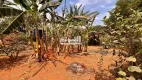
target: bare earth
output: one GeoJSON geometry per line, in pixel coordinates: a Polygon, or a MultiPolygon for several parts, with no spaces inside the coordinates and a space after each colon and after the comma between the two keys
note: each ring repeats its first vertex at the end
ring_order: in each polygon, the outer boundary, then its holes
{"type": "Polygon", "coordinates": [[[110,68],[113,72],[113,67],[110,66],[113,64],[115,64],[115,60],[117,60],[117,54],[116,56],[112,56],[112,54],[110,53],[104,56],[103,55],[102,67],[99,68],[99,63],[101,58],[101,54],[100,54],[96,52],[93,53],[93,51],[97,51],[101,49],[103,47],[98,46],[92,47],[94,46],[89,46],[88,48],[90,52],[91,50],[93,54],[85,56],[86,55],[76,55],[72,57],[66,57],[65,60],[63,56],[61,56],[57,57],[57,60],[53,62],[52,61],[48,62],[41,62],[43,63],[34,62],[30,61],[32,62],[29,64],[28,63],[29,55],[35,52],[31,51],[33,50],[29,51],[24,51],[19,54],[21,54],[19,58],[18,58],[16,62],[11,62],[8,57],[4,56],[0,57],[0,80],[115,80],[115,79],[111,72],[110,74],[110,68]],[[85,66],[87,70],[86,72],[82,74],[83,73],[76,73],[76,74],[69,70],[67,70],[67,68],[72,62],[77,62],[84,65],[85,66]],[[99,70],[101,69],[102,71],[99,70]]]}

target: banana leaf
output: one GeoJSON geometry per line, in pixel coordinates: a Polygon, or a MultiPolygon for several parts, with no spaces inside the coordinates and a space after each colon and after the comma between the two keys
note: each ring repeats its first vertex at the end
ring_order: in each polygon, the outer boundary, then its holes
{"type": "Polygon", "coordinates": [[[83,19],[88,20],[90,18],[87,16],[73,16],[74,19],[83,19]]]}
{"type": "Polygon", "coordinates": [[[12,5],[17,5],[15,3],[5,0],[3,4],[2,3],[3,6],[12,5]]]}
{"type": "Polygon", "coordinates": [[[8,26],[0,26],[0,27],[4,27],[4,29],[0,32],[1,34],[5,34],[9,33],[18,27],[20,27],[20,24],[23,23],[24,19],[23,20],[23,15],[27,12],[23,12],[17,16],[8,26]]]}
{"type": "Polygon", "coordinates": [[[44,6],[40,6],[42,7],[38,10],[41,12],[47,8],[49,8],[54,7],[55,9],[60,5],[63,0],[59,0],[58,2],[52,1],[48,1],[44,3],[41,4],[44,6]]]}
{"type": "Polygon", "coordinates": [[[27,0],[14,0],[15,3],[18,4],[23,7],[27,10],[31,10],[30,4],[31,5],[27,0]]]}
{"type": "Polygon", "coordinates": [[[0,18],[2,18],[4,16],[14,16],[19,14],[23,11],[19,10],[13,8],[7,7],[0,7],[0,18]]]}

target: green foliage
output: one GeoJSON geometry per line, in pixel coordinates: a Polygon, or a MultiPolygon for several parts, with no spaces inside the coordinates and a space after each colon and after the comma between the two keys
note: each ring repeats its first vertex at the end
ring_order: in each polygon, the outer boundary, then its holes
{"type": "Polygon", "coordinates": [[[142,73],[142,69],[138,68],[140,67],[134,66],[129,66],[128,69],[128,71],[133,72],[135,72],[142,73]]]}
{"type": "Polygon", "coordinates": [[[142,47],[142,39],[141,41],[142,33],[142,29],[141,31],[142,25],[142,14],[141,9],[142,1],[140,0],[118,0],[117,5],[116,3],[116,8],[109,12],[110,13],[110,17],[108,18],[104,17],[104,22],[106,26],[105,25],[105,30],[104,30],[107,37],[108,35],[109,39],[107,40],[106,41],[114,47],[119,49],[124,50],[129,54],[126,56],[122,54],[122,55],[126,57],[127,64],[128,62],[129,64],[124,68],[123,66],[126,64],[120,63],[122,67],[118,69],[121,70],[118,73],[121,78],[117,78],[117,80],[121,80],[126,79],[135,80],[141,79],[141,63],[140,59],[142,56],[140,55],[142,47]],[[126,76],[123,75],[126,73],[126,76]],[[121,71],[124,70],[124,72],[121,71]],[[127,68],[129,69],[126,69],[127,68]]]}
{"type": "Polygon", "coordinates": [[[117,18],[117,19],[116,23],[115,21],[112,21],[112,18],[106,19],[105,20],[105,24],[107,25],[106,28],[106,33],[111,37],[113,41],[110,43],[116,44],[114,45],[118,47],[119,45],[119,48],[124,48],[128,51],[129,55],[132,55],[138,52],[138,49],[141,49],[141,43],[140,45],[141,41],[140,39],[141,37],[141,25],[140,21],[142,20],[141,17],[142,13],[138,11],[130,10],[134,13],[132,14],[127,18],[124,18],[122,15],[118,14],[113,14],[113,16],[117,18]],[[115,22],[115,26],[114,24],[115,22]]]}
{"type": "Polygon", "coordinates": [[[31,10],[30,4],[31,5],[27,0],[14,0],[15,3],[18,4],[23,7],[27,10],[31,10]]]}
{"type": "Polygon", "coordinates": [[[126,72],[122,71],[119,71],[118,74],[124,77],[126,77],[126,72]]]}
{"type": "Polygon", "coordinates": [[[139,49],[138,52],[141,53],[142,53],[142,49],[139,49]]]}
{"type": "Polygon", "coordinates": [[[19,10],[13,8],[7,7],[0,7],[0,18],[2,18],[4,16],[14,16],[19,14],[23,11],[19,10]]]}
{"type": "Polygon", "coordinates": [[[42,5],[43,3],[43,6],[38,10],[41,11],[42,11],[48,8],[54,8],[55,9],[61,4],[62,0],[61,0],[57,2],[52,1],[46,2],[41,2],[42,5]]]}
{"type": "MultiPolygon", "coordinates": [[[[12,33],[8,35],[11,39],[10,44],[7,45],[2,47],[0,50],[0,55],[5,55],[10,57],[11,59],[16,58],[17,58],[20,52],[21,51],[25,50],[27,47],[28,40],[26,36],[25,38],[25,34],[19,33],[12,33]]],[[[5,43],[5,40],[4,41],[5,43]]]]}
{"type": "Polygon", "coordinates": [[[22,22],[23,24],[23,15],[26,13],[24,12],[23,12],[20,14],[15,18],[14,19],[10,24],[7,25],[9,26],[3,26],[4,28],[1,32],[1,34],[8,33],[9,33],[15,29],[16,28],[20,26],[21,24],[22,22]]]}
{"type": "Polygon", "coordinates": [[[66,10],[67,14],[66,12],[65,18],[66,18],[68,22],[73,22],[73,23],[77,22],[79,24],[80,22],[80,25],[84,25],[83,26],[89,23],[91,23],[92,26],[93,21],[94,23],[95,17],[100,13],[98,11],[90,12],[91,11],[86,11],[85,13],[84,8],[84,6],[83,8],[81,4],[78,8],[76,5],[72,5],[74,6],[70,6],[70,10],[66,10]]]}
{"type": "Polygon", "coordinates": [[[126,78],[129,80],[137,80],[132,76],[126,78]]]}
{"type": "MultiPolygon", "coordinates": [[[[141,78],[142,69],[138,66],[127,66],[128,68],[129,69],[124,71],[126,72],[120,70],[118,73],[121,77],[124,77],[122,78],[118,78],[115,80],[120,80],[118,79],[122,80],[125,79],[132,80],[136,80],[141,78]],[[134,76],[130,76],[130,74],[132,75],[134,76]]],[[[136,64],[135,59],[135,57],[132,57],[132,56],[126,59],[128,60],[126,61],[131,62],[135,62],[136,64]]],[[[123,65],[123,64],[122,63],[122,65],[123,65]]]]}
{"type": "Polygon", "coordinates": [[[131,56],[127,58],[126,57],[126,61],[132,62],[136,62],[136,58],[132,56],[131,56]]]}
{"type": "Polygon", "coordinates": [[[116,78],[116,80],[126,80],[126,78],[116,78]]]}
{"type": "Polygon", "coordinates": [[[97,26],[88,27],[92,29],[91,30],[96,32],[101,33],[103,34],[105,29],[104,26],[99,25],[95,25],[97,26]]]}
{"type": "Polygon", "coordinates": [[[0,7],[0,18],[3,19],[4,19],[4,17],[8,16],[6,17],[11,17],[1,23],[0,26],[1,26],[1,30],[0,34],[9,33],[13,31],[15,29],[21,25],[21,23],[23,23],[24,22],[23,17],[23,15],[26,13],[22,11],[8,6],[11,5],[17,5],[8,1],[4,1],[3,5],[7,6],[5,7],[0,7]]]}
{"type": "Polygon", "coordinates": [[[117,14],[118,13],[124,17],[126,18],[130,16],[128,15],[131,15],[133,13],[130,9],[130,8],[134,10],[138,10],[141,11],[142,9],[142,1],[140,0],[118,0],[116,4],[116,8],[114,9],[114,13],[117,14]]]}
{"type": "MultiPolygon", "coordinates": [[[[58,52],[61,51],[62,48],[56,49],[61,46],[59,42],[60,38],[63,37],[72,38],[76,36],[80,36],[82,37],[83,45],[85,45],[87,50],[88,33],[94,30],[93,26],[92,28],[93,21],[94,23],[95,17],[100,13],[96,11],[93,12],[87,11],[85,13],[84,8],[81,4],[78,8],[76,5],[72,6],[71,5],[69,10],[65,9],[64,9],[63,13],[64,15],[62,17],[58,15],[58,14],[55,9],[60,5],[63,0],[14,0],[15,4],[14,2],[13,5],[20,5],[21,13],[17,15],[14,15],[15,19],[11,21],[9,25],[8,26],[4,26],[5,28],[1,30],[3,32],[1,33],[10,32],[17,27],[21,26],[20,25],[19,23],[25,24],[25,26],[27,29],[28,34],[31,36],[30,33],[31,28],[37,29],[36,30],[36,53],[41,54],[41,52],[39,52],[39,45],[45,45],[44,44],[48,46],[51,44],[51,47],[58,50],[58,52]],[[42,30],[46,30],[46,36],[47,38],[44,42],[43,40],[43,44],[41,43],[42,41],[39,41],[38,29],[39,27],[41,28],[42,26],[42,30]],[[51,19],[47,19],[46,15],[48,12],[51,16],[51,19]],[[51,39],[49,44],[47,39],[50,39],[51,39]],[[40,8],[39,4],[42,5],[40,8]],[[84,27],[86,28],[83,28],[84,27]]],[[[71,46],[72,48],[74,47],[72,46],[71,46]]],[[[86,51],[85,48],[84,51],[86,51]]],[[[18,11],[20,11],[19,9],[18,11]]],[[[54,51],[56,51],[55,49],[54,51]]],[[[6,9],[5,10],[6,12],[6,9]]],[[[43,33],[44,35],[44,32],[43,33]]],[[[81,47],[80,48],[81,50],[81,47]]]]}

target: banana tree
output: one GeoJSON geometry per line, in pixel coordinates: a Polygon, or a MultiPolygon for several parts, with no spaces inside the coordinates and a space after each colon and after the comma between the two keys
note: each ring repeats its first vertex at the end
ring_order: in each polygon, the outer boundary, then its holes
{"type": "Polygon", "coordinates": [[[2,20],[5,16],[9,17],[7,19],[5,18],[4,20],[5,22],[0,23],[2,24],[0,24],[2,29],[0,33],[2,34],[5,33],[10,33],[8,32],[13,31],[11,30],[16,28],[16,26],[20,26],[21,23],[23,23],[23,14],[26,13],[20,10],[16,9],[15,9],[9,6],[5,6],[8,4],[9,5],[15,5],[15,4],[8,1],[4,1],[6,0],[2,1],[4,0],[1,1],[0,13],[0,17],[2,20]],[[6,22],[7,21],[11,20],[12,18],[12,21],[10,23],[6,23],[6,22]],[[7,24],[3,25],[3,23],[5,23],[7,24]]]}
{"type": "MultiPolygon", "coordinates": [[[[53,16],[51,20],[54,20],[50,22],[52,22],[56,23],[56,26],[52,27],[54,31],[52,31],[56,34],[54,35],[53,35],[55,39],[55,43],[57,43],[53,46],[55,47],[56,45],[56,48],[58,44],[60,45],[59,50],[59,52],[64,52],[65,54],[65,58],[69,53],[71,49],[73,53],[74,52],[73,48],[75,47],[72,45],[66,45],[64,46],[59,44],[58,42],[61,37],[65,37],[66,35],[66,38],[72,38],[76,35],[79,35],[83,37],[84,40],[84,34],[87,34],[87,29],[84,29],[80,27],[88,25],[91,26],[94,20],[94,19],[98,13],[97,11],[93,12],[88,12],[90,11],[84,12],[84,7],[83,9],[81,4],[80,7],[74,6],[70,6],[70,10],[67,10],[66,6],[64,10],[63,8],[62,14],[64,14],[60,17],[59,15],[56,20],[54,16],[53,16]],[[60,25],[60,28],[57,27],[57,25],[60,25]],[[86,33],[84,33],[82,35],[82,31],[86,33]],[[60,31],[60,33],[56,33],[59,31],[60,31]]],[[[81,48],[80,45],[79,48],[81,48]]]]}
{"type": "MultiPolygon", "coordinates": [[[[38,18],[39,14],[43,12],[43,11],[48,9],[49,8],[54,7],[54,8],[59,6],[62,1],[63,0],[56,1],[46,0],[48,1],[42,0],[30,0],[32,1],[26,0],[14,0],[15,3],[14,4],[18,5],[23,9],[21,10],[17,10],[21,12],[21,14],[14,19],[14,21],[12,21],[10,25],[6,27],[8,28],[4,29],[5,30],[1,32],[9,31],[10,29],[15,27],[16,26],[12,26],[17,22],[15,21],[23,21],[21,20],[17,20],[22,18],[20,16],[20,15],[24,15],[23,14],[28,12],[28,13],[32,14],[32,17],[34,22],[34,26],[36,30],[36,50],[38,54],[40,54],[39,51],[39,47],[38,49],[39,45],[39,40],[38,29],[38,25],[37,21],[38,23],[38,18]],[[38,10],[39,6],[37,5],[42,4],[41,8],[38,10]],[[37,4],[38,3],[40,4],[37,4]]],[[[16,25],[17,27],[19,26],[17,25],[16,25]]],[[[1,10],[0,12],[2,12],[1,10]]],[[[24,19],[22,20],[24,21],[24,19]]]]}
{"type": "Polygon", "coordinates": [[[0,19],[2,19],[2,22],[0,24],[0,35],[1,39],[0,39],[2,42],[4,46],[4,42],[3,39],[4,35],[2,34],[8,33],[12,31],[16,28],[17,28],[18,25],[19,27],[22,22],[23,24],[23,14],[26,12],[23,12],[20,10],[15,9],[11,7],[4,5],[6,4],[13,5],[15,4],[8,2],[10,1],[1,0],[0,3],[0,19]]]}
{"type": "MultiPolygon", "coordinates": [[[[47,0],[48,1],[42,0],[35,0],[31,1],[31,3],[33,3],[32,7],[33,5],[33,8],[29,7],[31,6],[26,4],[27,1],[28,4],[28,1],[24,0],[26,1],[24,2],[19,4],[22,5],[25,9],[30,10],[32,11],[33,17],[35,19],[33,19],[35,23],[36,33],[36,47],[38,55],[42,55],[41,54],[39,51],[39,42],[38,27],[38,23],[37,25],[38,18],[38,14],[43,12],[43,31],[44,31],[44,26],[45,18],[44,20],[45,17],[46,12],[47,13],[49,8],[57,8],[60,4],[62,1],[63,0],[56,1],[58,2],[47,0]],[[38,11],[38,6],[36,2],[40,2],[38,3],[43,5],[41,7],[38,11]],[[24,7],[26,5],[28,6],[24,7]],[[22,4],[24,3],[24,5],[22,4]]],[[[44,36],[44,32],[43,32],[43,36],[44,36]]],[[[41,56],[38,57],[41,58],[41,56]]],[[[18,3],[21,1],[17,2],[18,3]]],[[[41,60],[40,58],[39,60],[41,60]]],[[[30,3],[30,0],[29,2],[30,3]]]]}
{"type": "Polygon", "coordinates": [[[83,45],[85,45],[85,49],[84,50],[86,53],[87,49],[88,38],[88,34],[89,30],[88,32],[88,27],[92,26],[93,22],[94,22],[95,18],[99,13],[96,11],[92,12],[88,11],[85,12],[84,10],[84,6],[83,8],[81,4],[78,8],[75,4],[74,6],[70,6],[70,10],[66,10],[66,15],[65,16],[67,24],[68,23],[72,23],[73,26],[81,27],[85,27],[83,26],[87,27],[85,29],[81,28],[80,30],[83,30],[81,31],[82,33],[81,32],[82,36],[81,34],[83,41],[83,45]]]}

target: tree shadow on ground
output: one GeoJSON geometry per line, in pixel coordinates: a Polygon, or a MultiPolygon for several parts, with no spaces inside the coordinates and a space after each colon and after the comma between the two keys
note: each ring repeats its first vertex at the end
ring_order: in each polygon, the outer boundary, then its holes
{"type": "Polygon", "coordinates": [[[0,70],[5,70],[3,69],[7,70],[11,69],[18,65],[21,65],[24,61],[27,56],[28,55],[21,55],[23,56],[18,56],[17,59],[10,59],[10,58],[6,56],[7,57],[2,56],[4,57],[0,58],[0,70]]]}
{"type": "Polygon", "coordinates": [[[102,70],[99,72],[95,72],[95,80],[115,80],[115,77],[112,75],[108,75],[109,70],[102,70]],[[107,73],[106,74],[106,72],[107,72],[107,73]]]}

